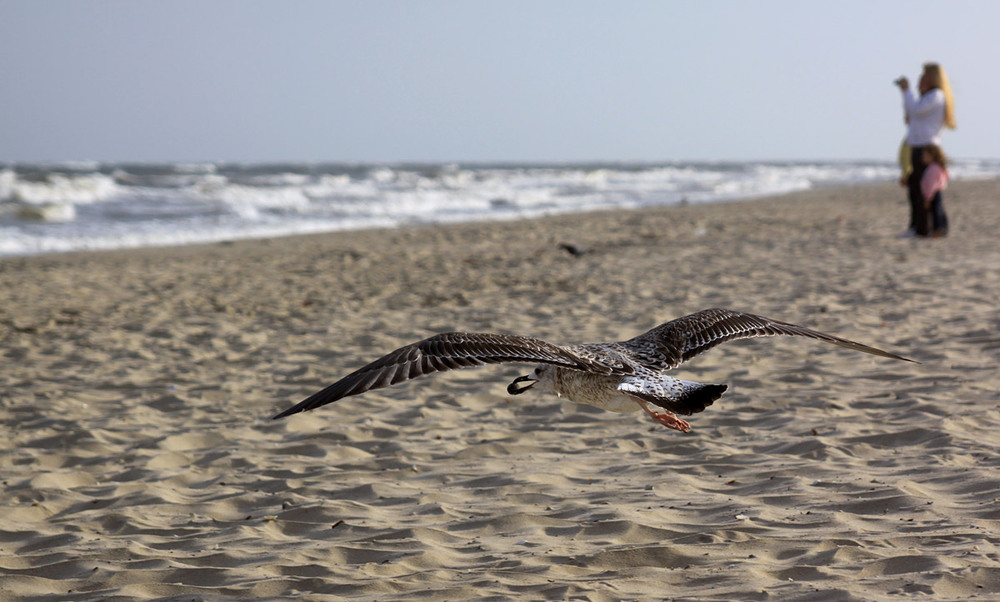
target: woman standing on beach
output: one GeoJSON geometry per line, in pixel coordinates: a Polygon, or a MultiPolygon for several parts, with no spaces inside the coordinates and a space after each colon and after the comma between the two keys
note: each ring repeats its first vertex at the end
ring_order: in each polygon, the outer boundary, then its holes
{"type": "Polygon", "coordinates": [[[948,79],[942,67],[936,63],[926,63],[918,85],[920,96],[916,96],[910,88],[907,78],[901,77],[896,82],[903,94],[905,116],[908,124],[907,141],[911,150],[911,169],[908,181],[908,193],[911,209],[910,228],[901,237],[926,236],[931,234],[928,216],[921,188],[921,181],[925,167],[923,151],[927,145],[940,145],[940,133],[945,125],[952,129],[956,127],[952,94],[948,79]]]}

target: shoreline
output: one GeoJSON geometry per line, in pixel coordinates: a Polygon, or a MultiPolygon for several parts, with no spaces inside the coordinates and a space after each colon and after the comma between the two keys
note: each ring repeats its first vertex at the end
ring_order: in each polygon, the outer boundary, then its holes
{"type": "MultiPolygon", "coordinates": [[[[0,249],[6,257],[76,251],[180,245],[314,233],[401,225],[447,223],[458,221],[530,219],[548,214],[624,207],[744,200],[825,187],[894,180],[898,170],[885,161],[759,162],[670,162],[662,164],[600,164],[557,167],[534,165],[500,167],[348,165],[307,166],[301,165],[213,165],[193,172],[181,165],[140,166],[107,164],[100,169],[61,173],[56,169],[33,174],[6,171],[0,212],[9,218],[0,230],[0,249]],[[14,214],[41,217],[39,222],[14,219],[14,214]],[[129,217],[126,223],[112,217],[124,211],[129,217]]],[[[954,178],[998,177],[997,162],[977,161],[952,169],[954,178]]]]}
{"type": "MultiPolygon", "coordinates": [[[[788,201],[795,203],[815,197],[822,198],[829,194],[853,196],[873,194],[882,197],[877,202],[905,203],[905,191],[894,183],[877,182],[850,184],[822,184],[808,189],[739,198],[690,203],[636,207],[596,208],[579,211],[522,217],[509,217],[479,221],[435,222],[339,229],[319,232],[308,232],[246,238],[234,238],[214,241],[130,247],[81,249],[68,251],[53,251],[28,254],[0,255],[0,262],[34,258],[97,254],[160,252],[169,253],[188,248],[196,250],[220,246],[238,245],[269,244],[286,240],[352,236],[372,232],[390,233],[400,231],[444,228],[479,227],[488,228],[492,225],[512,224],[539,221],[559,221],[565,218],[621,214],[646,213],[658,215],[664,212],[697,210],[701,208],[724,207],[736,207],[746,203],[754,204],[759,203],[770,204],[788,201]]],[[[951,181],[949,190],[957,188],[978,191],[989,188],[1000,179],[983,177],[951,181]]]]}
{"type": "Polygon", "coordinates": [[[748,201],[566,214],[525,220],[412,226],[205,244],[0,258],[0,336],[4,475],[0,524],[0,597],[51,596],[55,599],[184,596],[403,598],[539,597],[750,599],[825,595],[853,599],[886,599],[919,594],[948,598],[1000,594],[995,468],[1000,465],[1000,346],[996,302],[1000,295],[1000,180],[954,181],[944,195],[952,233],[939,240],[896,239],[907,218],[905,191],[894,184],[831,187],[748,201]],[[676,377],[731,385],[723,399],[689,419],[694,431],[684,436],[633,414],[613,414],[543,396],[507,397],[503,389],[526,365],[505,365],[455,371],[372,392],[278,422],[269,417],[381,354],[440,330],[515,332],[565,344],[622,339],[670,319],[712,306],[729,307],[815,328],[919,360],[918,367],[791,336],[725,344],[676,369],[676,377]]]}

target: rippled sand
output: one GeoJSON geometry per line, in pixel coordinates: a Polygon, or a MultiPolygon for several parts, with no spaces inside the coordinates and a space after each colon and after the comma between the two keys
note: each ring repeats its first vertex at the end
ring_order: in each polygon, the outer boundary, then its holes
{"type": "Polygon", "coordinates": [[[2,489],[0,525],[0,599],[64,600],[277,598],[494,599],[872,600],[914,596],[991,599],[1000,595],[1000,244],[1000,182],[956,182],[946,197],[954,229],[944,240],[898,240],[906,212],[903,190],[887,185],[826,189],[756,202],[553,217],[525,222],[409,228],[182,248],[0,259],[0,398],[2,489]],[[785,338],[728,343],[676,370],[677,376],[732,385],[728,394],[691,421],[694,431],[684,436],[636,414],[611,414],[542,396],[507,397],[504,385],[526,367],[511,365],[453,372],[370,393],[275,423],[269,416],[383,353],[439,330],[487,330],[528,334],[566,343],[624,339],[666,320],[711,306],[730,307],[802,324],[914,357],[921,366],[881,359],[805,339],[785,338]],[[563,242],[586,250],[576,257],[559,247],[563,242]]]}

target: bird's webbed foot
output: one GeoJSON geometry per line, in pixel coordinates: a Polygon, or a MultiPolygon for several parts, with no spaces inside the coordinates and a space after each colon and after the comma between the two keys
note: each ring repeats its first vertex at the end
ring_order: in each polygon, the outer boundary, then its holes
{"type": "Polygon", "coordinates": [[[691,428],[689,423],[668,411],[664,411],[659,413],[649,408],[646,403],[639,401],[638,403],[647,414],[655,421],[669,428],[683,432],[690,432],[691,428]]]}

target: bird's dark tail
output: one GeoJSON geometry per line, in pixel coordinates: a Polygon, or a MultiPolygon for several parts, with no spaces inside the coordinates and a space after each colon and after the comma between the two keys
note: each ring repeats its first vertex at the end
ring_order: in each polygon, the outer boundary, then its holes
{"type": "Polygon", "coordinates": [[[672,400],[669,409],[678,414],[689,415],[703,411],[715,401],[720,398],[729,387],[724,384],[708,384],[682,380],[683,389],[681,393],[676,399],[672,400]]]}
{"type": "Polygon", "coordinates": [[[618,389],[628,395],[681,415],[689,415],[703,411],[717,399],[727,390],[728,386],[723,384],[708,384],[682,380],[663,376],[664,383],[648,382],[642,379],[627,379],[618,385],[618,389]],[[661,384],[666,386],[657,386],[661,384]]]}

